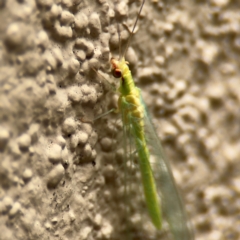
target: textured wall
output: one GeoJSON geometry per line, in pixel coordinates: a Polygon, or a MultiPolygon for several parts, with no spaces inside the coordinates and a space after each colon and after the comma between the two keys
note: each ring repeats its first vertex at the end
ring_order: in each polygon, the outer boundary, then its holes
{"type": "MultiPolygon", "coordinates": [[[[117,105],[117,98],[107,81],[114,84],[115,79],[111,78],[109,61],[111,54],[118,57],[119,49],[117,26],[116,22],[119,22],[123,50],[141,2],[122,1],[114,6],[111,1],[98,0],[1,0],[0,5],[0,188],[0,240],[41,239],[125,239],[124,226],[126,217],[124,210],[126,202],[132,204],[132,211],[142,213],[141,202],[133,191],[132,199],[123,199],[124,185],[121,164],[123,157],[119,146],[122,138],[117,136],[121,129],[121,123],[116,114],[110,114],[93,122],[96,117],[117,105]]],[[[176,180],[183,197],[189,217],[191,218],[197,240],[239,239],[240,187],[239,168],[240,144],[240,74],[239,70],[240,58],[240,18],[239,13],[240,3],[236,0],[160,1],[148,0],[144,7],[133,39],[126,57],[129,62],[137,85],[143,90],[143,95],[171,163],[176,180]]],[[[139,220],[136,215],[130,220],[133,224],[131,231],[140,239],[149,239],[151,234],[142,226],[148,223],[139,220]]],[[[151,232],[153,239],[162,239],[151,232]]],[[[135,190],[136,183],[132,185],[130,190],[135,190]]]]}

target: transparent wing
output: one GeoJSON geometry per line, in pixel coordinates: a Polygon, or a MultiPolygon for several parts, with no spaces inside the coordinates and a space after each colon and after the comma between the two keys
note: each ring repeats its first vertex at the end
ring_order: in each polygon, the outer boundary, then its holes
{"type": "MultiPolygon", "coordinates": [[[[122,192],[124,196],[122,202],[124,205],[122,213],[124,224],[120,224],[118,229],[123,228],[125,239],[145,239],[143,240],[151,239],[186,240],[193,240],[193,235],[191,229],[188,225],[189,224],[182,201],[177,189],[169,163],[166,158],[161,144],[145,107],[144,119],[146,139],[150,154],[150,161],[160,201],[160,206],[163,216],[163,221],[168,223],[160,231],[155,228],[151,222],[147,209],[141,181],[141,176],[138,164],[138,149],[136,149],[135,142],[136,137],[131,129],[132,121],[136,121],[136,119],[130,117],[129,112],[133,107],[128,103],[121,102],[121,114],[123,125],[123,134],[120,140],[122,139],[122,146],[124,150],[124,155],[120,169],[117,172],[118,176],[117,177],[118,181],[123,188],[122,192]]],[[[120,200],[121,195],[116,198],[120,200]]],[[[141,100],[143,105],[145,105],[142,99],[141,100]]]]}
{"type": "Polygon", "coordinates": [[[170,165],[165,155],[161,144],[150,118],[143,100],[141,96],[142,103],[145,107],[145,114],[144,120],[145,126],[145,130],[147,142],[150,152],[150,160],[154,177],[155,178],[157,190],[161,200],[161,206],[163,214],[163,218],[167,220],[168,224],[174,240],[190,240],[194,238],[193,233],[189,224],[186,214],[185,209],[180,196],[177,189],[173,175],[171,170],[170,165]]]}
{"type": "Polygon", "coordinates": [[[123,101],[125,100],[121,99],[121,107],[120,107],[123,125],[123,141],[124,157],[123,164],[125,196],[125,207],[129,210],[125,211],[126,215],[126,230],[125,239],[133,240],[138,239],[138,240],[142,239],[146,240],[155,239],[167,239],[163,235],[162,231],[157,230],[151,221],[148,212],[142,184],[141,176],[141,172],[139,167],[139,163],[138,156],[139,151],[136,147],[136,137],[132,128],[134,120],[128,112],[131,112],[134,105],[123,101]]]}

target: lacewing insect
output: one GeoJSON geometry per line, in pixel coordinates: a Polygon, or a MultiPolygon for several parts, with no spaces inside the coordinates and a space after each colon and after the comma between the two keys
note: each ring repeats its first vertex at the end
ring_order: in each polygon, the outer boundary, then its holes
{"type": "Polygon", "coordinates": [[[141,12],[145,2],[145,0],[143,0],[125,50],[122,56],[118,59],[112,58],[111,61],[112,73],[115,78],[119,79],[119,86],[117,91],[119,95],[118,104],[118,108],[115,112],[120,112],[123,125],[123,135],[127,140],[124,141],[124,148],[125,158],[129,159],[129,152],[133,151],[132,146],[134,146],[138,157],[138,163],[141,177],[143,193],[148,213],[153,224],[157,231],[161,229],[163,220],[166,220],[172,236],[172,239],[177,240],[189,240],[194,238],[191,230],[188,226],[188,222],[183,204],[179,195],[169,163],[163,151],[163,149],[149,116],[141,94],[141,90],[137,87],[135,85],[128,63],[125,59],[125,55],[131,40],[141,12]]]}

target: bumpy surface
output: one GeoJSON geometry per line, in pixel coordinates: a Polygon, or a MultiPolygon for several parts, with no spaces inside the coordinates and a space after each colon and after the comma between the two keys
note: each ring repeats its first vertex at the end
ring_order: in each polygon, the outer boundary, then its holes
{"type": "MultiPolygon", "coordinates": [[[[125,239],[121,231],[124,203],[120,196],[124,191],[121,180],[121,171],[116,169],[114,161],[121,162],[123,157],[119,144],[119,138],[115,137],[121,130],[120,122],[110,115],[94,122],[93,120],[107,110],[116,106],[116,95],[111,93],[111,86],[106,83],[106,78],[111,82],[115,81],[109,77],[109,66],[110,52],[117,57],[119,47],[117,25],[119,21],[122,46],[126,43],[141,1],[121,1],[115,5],[109,0],[95,0],[2,0],[0,4],[0,204],[0,240],[43,239],[125,239]]],[[[146,2],[134,37],[126,57],[129,62],[137,84],[142,89],[143,95],[171,163],[176,180],[185,201],[187,211],[191,219],[197,240],[239,239],[240,189],[239,165],[240,147],[240,90],[240,74],[239,70],[240,54],[240,19],[239,14],[240,4],[238,0],[158,1],[153,0],[146,2]]],[[[134,231],[142,230],[137,220],[131,219],[136,222],[134,231]]],[[[137,204],[138,199],[128,199],[137,208],[141,208],[137,204]]],[[[148,239],[140,234],[137,239],[148,239]]]]}

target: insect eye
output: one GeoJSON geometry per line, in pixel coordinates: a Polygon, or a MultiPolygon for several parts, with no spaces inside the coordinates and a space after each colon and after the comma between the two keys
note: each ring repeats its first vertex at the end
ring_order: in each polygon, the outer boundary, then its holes
{"type": "Polygon", "coordinates": [[[115,78],[119,78],[122,77],[122,74],[120,69],[114,69],[113,68],[112,73],[115,78]]]}

